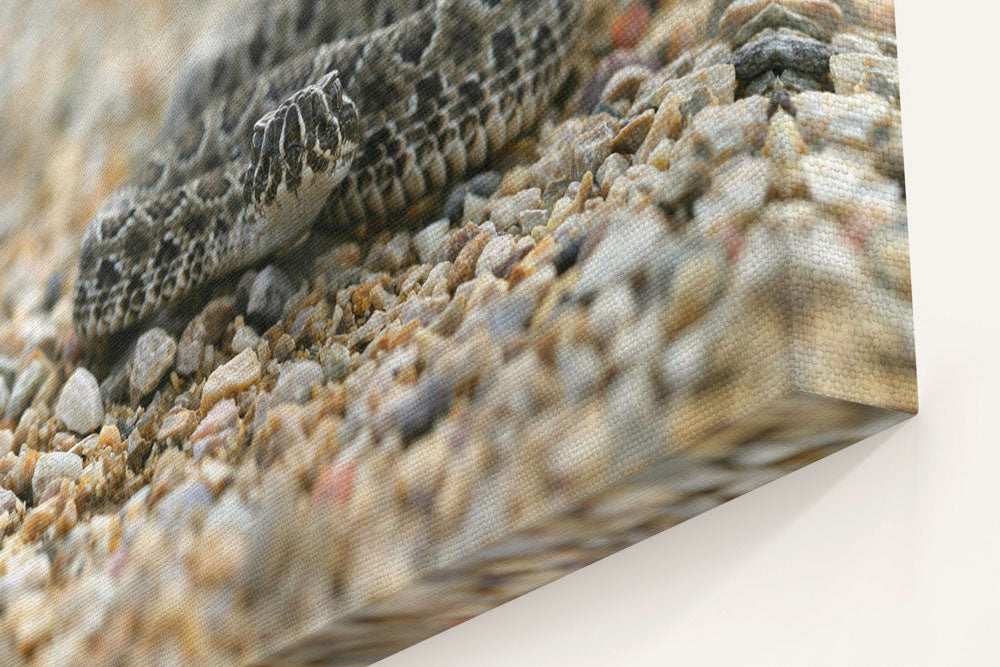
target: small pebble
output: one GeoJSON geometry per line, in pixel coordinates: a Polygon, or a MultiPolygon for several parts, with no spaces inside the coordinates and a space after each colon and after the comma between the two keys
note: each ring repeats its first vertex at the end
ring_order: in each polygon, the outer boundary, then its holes
{"type": "Polygon", "coordinates": [[[57,270],[52,273],[46,283],[42,301],[41,307],[44,312],[51,312],[59,297],[64,280],[62,272],[57,270]]]}
{"type": "Polygon", "coordinates": [[[7,512],[12,512],[16,511],[18,500],[17,495],[8,489],[0,487],[0,514],[7,512]]]}
{"type": "Polygon", "coordinates": [[[211,455],[220,448],[226,448],[230,445],[235,443],[239,420],[239,413],[235,400],[229,398],[220,401],[212,408],[191,435],[192,453],[195,461],[211,455]]]}
{"type": "Polygon", "coordinates": [[[614,120],[606,116],[597,116],[591,126],[583,134],[576,138],[573,154],[572,180],[580,180],[587,171],[596,171],[611,153],[614,139],[616,135],[614,120]]]}
{"type": "Polygon", "coordinates": [[[177,347],[174,338],[161,328],[153,328],[143,334],[137,341],[132,369],[129,378],[129,384],[133,402],[140,399],[155,389],[174,361],[177,347]]]}
{"type": "Polygon", "coordinates": [[[0,377],[0,414],[4,414],[10,396],[10,392],[7,386],[7,381],[4,377],[0,377]]]}
{"type": "Polygon", "coordinates": [[[242,274],[234,291],[234,307],[237,313],[245,313],[249,300],[249,296],[254,282],[258,273],[256,270],[248,270],[242,274]]]}
{"type": "Polygon", "coordinates": [[[630,276],[637,271],[657,254],[659,242],[664,233],[663,227],[657,219],[649,215],[630,217],[623,215],[613,222],[606,236],[582,265],[580,278],[576,288],[578,293],[583,294],[589,293],[620,279],[630,276]]]}
{"type": "Polygon", "coordinates": [[[138,431],[133,431],[128,438],[126,446],[126,463],[130,470],[137,473],[141,471],[150,453],[152,446],[151,442],[141,437],[138,431]]]}
{"type": "Polygon", "coordinates": [[[377,335],[382,332],[389,323],[388,315],[383,311],[375,311],[369,318],[357,331],[358,341],[361,343],[366,344],[374,340],[377,335]]]}
{"type": "Polygon", "coordinates": [[[396,272],[405,265],[409,251],[411,242],[410,235],[405,232],[399,232],[393,236],[386,245],[383,255],[382,262],[385,269],[392,273],[396,272]]]}
{"type": "Polygon", "coordinates": [[[660,366],[661,381],[672,391],[677,392],[693,392],[699,388],[706,374],[705,370],[708,362],[707,344],[689,334],[680,338],[661,353],[660,366]]]}
{"type": "Polygon", "coordinates": [[[476,277],[484,275],[492,274],[509,256],[515,245],[515,240],[513,236],[509,235],[500,235],[491,239],[483,249],[477,261],[475,273],[476,277]]]}
{"type": "Polygon", "coordinates": [[[463,282],[474,277],[476,265],[480,255],[490,239],[489,234],[485,231],[481,231],[463,247],[456,258],[448,274],[448,291],[453,292],[463,282]]]}
{"type": "MultiPolygon", "coordinates": [[[[206,483],[216,497],[232,479],[233,475],[230,466],[223,462],[216,459],[209,458],[201,461],[199,465],[201,476],[201,480],[206,483]]],[[[213,510],[213,514],[216,518],[226,511],[225,504],[217,503],[213,510]],[[221,506],[223,512],[218,512],[221,506]]],[[[212,517],[209,517],[207,522],[212,521],[212,517]]]]}
{"type": "Polygon", "coordinates": [[[488,171],[474,177],[467,182],[456,187],[447,198],[442,211],[446,218],[453,223],[461,221],[465,213],[465,204],[467,195],[471,194],[482,198],[486,198],[492,195],[501,184],[501,175],[496,172],[488,171]]]}
{"type": "Polygon", "coordinates": [[[275,343],[272,355],[275,360],[283,361],[289,357],[294,352],[295,346],[295,342],[293,337],[287,333],[283,333],[275,343]]]}
{"type": "Polygon", "coordinates": [[[179,340],[176,358],[176,371],[183,376],[189,376],[195,373],[201,365],[203,350],[207,342],[208,338],[203,318],[199,314],[189,322],[179,340]]]}
{"type": "Polygon", "coordinates": [[[427,264],[433,263],[432,258],[436,253],[438,248],[447,241],[450,224],[448,219],[443,219],[428,225],[414,236],[412,243],[420,262],[427,264]]]}
{"type": "Polygon", "coordinates": [[[361,282],[362,269],[359,267],[344,269],[337,269],[327,273],[325,277],[328,283],[327,292],[327,298],[332,302],[336,301],[338,292],[341,290],[361,282]]]}
{"type": "Polygon", "coordinates": [[[31,313],[23,319],[19,328],[24,342],[24,350],[37,350],[52,358],[60,355],[58,342],[59,332],[51,317],[46,314],[31,313]]]}
{"type": "Polygon", "coordinates": [[[321,352],[320,358],[323,363],[323,369],[326,382],[336,382],[341,380],[346,377],[350,370],[351,359],[350,352],[345,346],[338,344],[332,344],[321,352]]]}
{"type": "MultiPolygon", "coordinates": [[[[307,436],[302,427],[301,408],[295,404],[285,404],[281,406],[270,407],[268,411],[266,426],[263,431],[267,436],[254,440],[254,457],[260,467],[267,468],[287,452],[293,452],[307,441],[307,436]]],[[[298,457],[297,464],[303,466],[308,465],[302,457],[298,457]]]]}
{"type": "Polygon", "coordinates": [[[597,171],[595,175],[595,179],[602,193],[606,194],[614,180],[619,177],[625,175],[630,165],[629,160],[627,157],[618,153],[612,153],[608,157],[597,171]]]}
{"type": "Polygon", "coordinates": [[[514,266],[528,255],[535,247],[535,243],[534,239],[527,237],[520,237],[514,244],[514,248],[506,259],[492,272],[496,277],[506,279],[510,277],[510,273],[514,266]]]}
{"type": "Polygon", "coordinates": [[[35,464],[32,479],[32,489],[35,499],[39,498],[50,482],[55,479],[66,478],[75,481],[79,479],[83,471],[82,459],[78,455],[66,452],[49,452],[41,454],[35,464]]]}
{"type": "Polygon", "coordinates": [[[613,153],[624,154],[632,154],[636,153],[646,137],[655,116],[655,112],[650,109],[644,112],[625,126],[614,139],[612,146],[613,153]]]}
{"type": "Polygon", "coordinates": [[[105,405],[110,405],[114,403],[125,403],[128,399],[130,365],[121,362],[117,367],[110,372],[100,383],[100,390],[103,401],[105,405]]]}
{"type": "Polygon", "coordinates": [[[165,416],[156,435],[156,439],[161,441],[170,439],[183,440],[187,438],[195,429],[198,424],[198,414],[191,410],[183,408],[174,408],[165,416]]]}
{"type": "Polygon", "coordinates": [[[531,188],[508,196],[502,197],[491,203],[490,208],[490,220],[496,228],[502,231],[506,231],[516,227],[521,213],[530,210],[544,210],[544,205],[540,188],[531,188]]]}
{"type": "Polygon", "coordinates": [[[0,460],[9,453],[13,452],[14,439],[14,434],[12,430],[8,429],[0,429],[0,460]]]}
{"type": "Polygon", "coordinates": [[[190,523],[194,518],[204,515],[210,510],[214,497],[210,489],[200,481],[192,480],[175,489],[159,500],[156,505],[156,518],[163,528],[169,531],[174,531],[190,523]]]}
{"type": "Polygon", "coordinates": [[[243,325],[234,333],[231,345],[233,352],[239,353],[247,349],[256,347],[260,339],[260,337],[254,329],[248,325],[243,325]]]}
{"type": "Polygon", "coordinates": [[[444,244],[438,248],[436,253],[431,257],[432,263],[438,264],[444,262],[454,262],[465,245],[473,238],[478,235],[480,230],[476,224],[468,223],[461,228],[453,230],[448,236],[444,244]]]}
{"type": "Polygon", "coordinates": [[[304,360],[295,362],[285,365],[282,369],[278,380],[270,395],[270,405],[274,406],[286,402],[296,402],[302,404],[309,400],[312,386],[322,384],[324,377],[323,370],[319,363],[311,360],[304,360]]]}
{"type": "Polygon", "coordinates": [[[62,378],[59,373],[54,372],[53,368],[49,365],[47,377],[40,386],[33,399],[32,405],[37,406],[51,406],[55,404],[57,396],[63,382],[62,378]]]}
{"type": "Polygon", "coordinates": [[[47,376],[45,364],[39,359],[35,359],[19,374],[11,389],[4,414],[4,420],[17,420],[28,406],[37,391],[47,376]]]}
{"type": "Polygon", "coordinates": [[[203,350],[200,370],[203,376],[209,375],[217,366],[217,360],[219,357],[213,345],[206,345],[203,350]]]}
{"type": "Polygon", "coordinates": [[[17,375],[18,365],[14,359],[4,355],[0,355],[0,379],[4,379],[9,387],[13,385],[17,375]]]}
{"type": "Polygon", "coordinates": [[[684,116],[681,109],[685,101],[682,95],[675,93],[669,93],[657,108],[654,118],[635,157],[635,163],[640,164],[646,163],[653,150],[667,139],[676,140],[683,124],[684,116]]]}
{"type": "Polygon", "coordinates": [[[296,315],[288,332],[294,341],[298,342],[302,341],[305,335],[310,330],[310,326],[317,318],[317,314],[312,308],[308,308],[301,311],[296,315]]]}
{"type": "Polygon", "coordinates": [[[250,387],[259,381],[261,376],[261,367],[254,350],[246,349],[231,360],[213,371],[206,381],[202,393],[201,409],[206,410],[215,404],[219,399],[232,396],[250,387]]]}
{"type": "Polygon", "coordinates": [[[133,520],[140,516],[145,515],[148,505],[150,494],[150,485],[145,485],[133,494],[125,502],[119,515],[124,519],[133,520]]]}
{"type": "Polygon", "coordinates": [[[9,468],[9,472],[2,479],[4,487],[10,489],[22,499],[28,498],[28,493],[31,489],[31,484],[35,466],[40,454],[36,451],[26,446],[21,446],[15,462],[13,454],[8,454],[4,463],[13,462],[13,466],[9,468]]]}
{"type": "Polygon", "coordinates": [[[558,275],[560,275],[576,264],[578,258],[584,241],[584,237],[577,237],[569,242],[560,249],[553,261],[558,275]]]}
{"type": "Polygon", "coordinates": [[[99,435],[99,445],[103,447],[108,447],[117,452],[121,449],[122,440],[120,432],[117,426],[112,424],[107,424],[101,428],[99,435]]]}
{"type": "Polygon", "coordinates": [[[104,417],[104,409],[97,381],[94,377],[86,368],[80,367],[69,377],[60,394],[55,410],[55,414],[66,426],[70,430],[79,434],[88,434],[100,427],[104,417]]]}
{"type": "Polygon", "coordinates": [[[518,224],[523,235],[530,235],[535,228],[546,224],[549,218],[549,211],[544,209],[529,209],[520,212],[517,216],[518,224]]]}
{"type": "Polygon", "coordinates": [[[637,45],[648,28],[651,15],[649,4],[645,2],[637,1],[631,3],[613,22],[610,27],[611,39],[615,46],[622,49],[631,49],[637,45]]]}
{"type": "Polygon", "coordinates": [[[273,265],[269,265],[256,276],[249,294],[246,312],[247,320],[262,330],[267,329],[281,317],[286,303],[295,293],[294,285],[284,273],[273,265]]]}
{"type": "Polygon", "coordinates": [[[234,297],[226,296],[213,299],[203,309],[199,317],[203,320],[206,333],[206,343],[215,344],[224,332],[227,325],[236,312],[236,301],[234,297]]]}
{"type": "Polygon", "coordinates": [[[122,438],[128,438],[135,428],[132,424],[121,418],[119,418],[116,423],[119,432],[122,438]]]}

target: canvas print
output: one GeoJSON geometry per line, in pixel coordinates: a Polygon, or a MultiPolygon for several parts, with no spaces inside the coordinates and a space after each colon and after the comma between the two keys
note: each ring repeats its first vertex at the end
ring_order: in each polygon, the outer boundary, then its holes
{"type": "Polygon", "coordinates": [[[149,0],[8,0],[0,24],[0,663],[14,665],[369,664],[899,422],[917,411],[895,19],[890,0],[149,0]]]}

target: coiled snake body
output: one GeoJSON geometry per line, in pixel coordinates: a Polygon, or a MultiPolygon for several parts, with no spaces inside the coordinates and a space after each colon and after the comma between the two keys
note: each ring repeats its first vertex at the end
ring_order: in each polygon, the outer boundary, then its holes
{"type": "Polygon", "coordinates": [[[182,128],[103,205],[87,229],[82,243],[73,314],[75,329],[85,338],[106,336],[142,321],[215,277],[258,261],[301,236],[320,213],[344,225],[384,219],[466,175],[531,127],[562,82],[568,54],[581,27],[582,3],[575,0],[398,0],[327,2],[287,0],[265,11],[243,48],[221,55],[210,70],[205,91],[186,99],[182,128]]]}

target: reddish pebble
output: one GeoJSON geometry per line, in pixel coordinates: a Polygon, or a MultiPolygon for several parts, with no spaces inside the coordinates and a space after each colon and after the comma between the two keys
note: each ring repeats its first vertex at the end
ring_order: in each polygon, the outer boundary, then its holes
{"type": "Polygon", "coordinates": [[[313,501],[318,504],[332,501],[338,505],[345,505],[349,500],[353,492],[355,464],[350,462],[327,465],[318,476],[314,484],[312,492],[313,501]]]}
{"type": "Polygon", "coordinates": [[[85,347],[80,339],[75,332],[70,332],[64,339],[61,351],[61,357],[64,362],[69,365],[76,365],[83,357],[85,351],[85,347]]]}
{"type": "Polygon", "coordinates": [[[650,10],[646,2],[640,0],[631,4],[626,10],[613,21],[610,31],[613,45],[617,48],[629,49],[635,47],[647,30],[651,15],[650,10]]]}
{"type": "Polygon", "coordinates": [[[127,553],[125,547],[118,547],[108,560],[107,571],[112,578],[117,578],[124,570],[127,560],[127,553]]]}

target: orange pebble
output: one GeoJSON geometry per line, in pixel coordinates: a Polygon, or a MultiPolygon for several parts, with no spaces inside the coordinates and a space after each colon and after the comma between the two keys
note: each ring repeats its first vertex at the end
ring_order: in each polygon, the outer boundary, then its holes
{"type": "Polygon", "coordinates": [[[651,13],[647,4],[641,0],[633,3],[611,23],[611,38],[615,48],[633,48],[640,40],[648,28],[651,13]]]}

